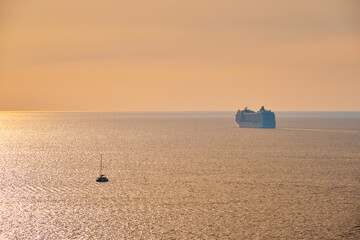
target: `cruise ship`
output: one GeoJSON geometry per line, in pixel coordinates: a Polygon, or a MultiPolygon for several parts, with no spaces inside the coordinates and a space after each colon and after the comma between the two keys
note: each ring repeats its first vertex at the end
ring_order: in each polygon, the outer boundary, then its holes
{"type": "Polygon", "coordinates": [[[245,108],[244,110],[238,110],[237,112],[235,121],[239,126],[241,128],[274,128],[276,127],[275,114],[270,110],[266,110],[263,105],[258,112],[255,112],[251,110],[246,107],[245,108]]]}

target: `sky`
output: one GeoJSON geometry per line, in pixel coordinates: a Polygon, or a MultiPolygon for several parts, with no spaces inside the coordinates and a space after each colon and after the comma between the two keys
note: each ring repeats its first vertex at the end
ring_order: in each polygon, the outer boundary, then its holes
{"type": "Polygon", "coordinates": [[[360,111],[360,1],[356,0],[183,0],[97,0],[32,0],[0,1],[0,111],[233,111],[246,106],[256,109],[263,105],[275,111],[360,111]]]}

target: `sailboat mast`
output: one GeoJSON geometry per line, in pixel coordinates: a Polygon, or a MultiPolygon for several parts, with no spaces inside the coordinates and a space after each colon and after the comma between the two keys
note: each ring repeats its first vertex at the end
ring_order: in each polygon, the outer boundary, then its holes
{"type": "Polygon", "coordinates": [[[102,173],[102,154],[100,154],[101,158],[100,165],[100,176],[102,173]]]}

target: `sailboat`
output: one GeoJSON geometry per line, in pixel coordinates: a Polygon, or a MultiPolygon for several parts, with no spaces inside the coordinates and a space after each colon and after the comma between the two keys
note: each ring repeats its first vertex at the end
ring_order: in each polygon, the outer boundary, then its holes
{"type": "Polygon", "coordinates": [[[99,174],[100,172],[99,176],[100,175],[96,180],[96,182],[107,182],[109,181],[107,177],[106,178],[104,174],[102,174],[102,154],[100,154],[101,158],[100,165],[100,170],[99,174]]]}

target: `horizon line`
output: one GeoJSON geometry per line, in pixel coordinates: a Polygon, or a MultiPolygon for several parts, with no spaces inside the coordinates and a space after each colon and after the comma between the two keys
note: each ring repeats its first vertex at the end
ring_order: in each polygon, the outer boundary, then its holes
{"type": "MultiPolygon", "coordinates": [[[[171,112],[175,113],[177,112],[181,113],[182,112],[235,112],[238,110],[138,110],[116,111],[94,111],[74,110],[0,110],[0,113],[54,113],[133,113],[160,112],[160,113],[171,112]]],[[[342,113],[351,112],[360,112],[360,110],[349,110],[345,111],[333,110],[300,110],[296,111],[292,110],[281,110],[279,111],[272,111],[275,112],[328,112],[344,112],[342,113]]]]}

